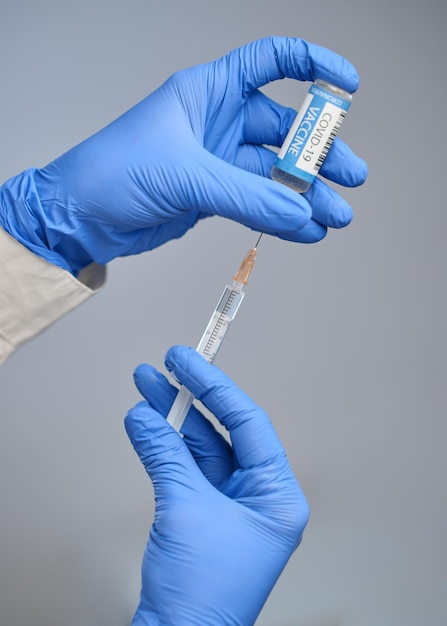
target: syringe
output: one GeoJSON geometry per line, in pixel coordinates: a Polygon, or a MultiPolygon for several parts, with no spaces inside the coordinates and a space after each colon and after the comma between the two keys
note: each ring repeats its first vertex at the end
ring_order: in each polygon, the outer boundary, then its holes
{"type": "MultiPolygon", "coordinates": [[[[262,232],[255,245],[246,255],[233,279],[233,283],[226,286],[196,349],[209,363],[213,362],[232,321],[236,315],[245,293],[243,289],[255,264],[257,247],[262,236],[262,232]]],[[[168,423],[179,432],[194,399],[193,395],[186,387],[181,386],[169,412],[167,418],[168,423]]]]}

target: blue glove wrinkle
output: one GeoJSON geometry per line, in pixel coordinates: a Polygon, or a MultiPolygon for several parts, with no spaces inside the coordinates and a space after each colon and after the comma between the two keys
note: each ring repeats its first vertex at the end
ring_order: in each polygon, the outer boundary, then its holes
{"type": "Polygon", "coordinates": [[[356,69],[347,59],[325,48],[309,42],[305,42],[307,49],[309,68],[309,80],[313,81],[320,78],[345,90],[353,94],[358,88],[359,82],[359,77],[356,69]]]}
{"type": "MultiPolygon", "coordinates": [[[[195,226],[199,219],[202,219],[206,216],[201,216],[197,210],[192,210],[178,217],[179,218],[172,219],[168,222],[151,228],[143,229],[134,233],[134,240],[127,249],[126,255],[132,255],[141,253],[158,247],[174,239],[181,238],[184,234],[195,226]]],[[[205,217],[211,217],[209,214],[205,217]]]]}
{"type": "MultiPolygon", "coordinates": [[[[273,51],[274,59],[276,64],[278,80],[282,80],[286,78],[286,74],[282,68],[282,60],[280,56],[277,44],[277,37],[272,37],[270,38],[273,51]]],[[[290,53],[290,49],[293,43],[297,39],[291,39],[288,43],[290,57],[292,56],[290,53]]],[[[269,83],[271,79],[270,78],[269,83]]]]}
{"type": "Polygon", "coordinates": [[[296,38],[272,37],[262,41],[269,41],[274,50],[273,54],[277,71],[271,74],[270,80],[284,77],[304,81],[313,81],[317,78],[322,78],[350,92],[354,92],[358,88],[359,78],[356,69],[347,59],[328,49],[307,41],[296,38]]]}
{"type": "Polygon", "coordinates": [[[35,185],[33,176],[36,169],[31,168],[6,181],[0,188],[0,222],[8,233],[32,252],[47,261],[64,269],[75,273],[62,255],[58,251],[52,250],[45,233],[45,219],[42,219],[42,206],[35,185]]]}
{"type": "Polygon", "coordinates": [[[154,489],[164,488],[168,490],[175,489],[178,482],[187,487],[195,489],[194,485],[203,478],[183,440],[158,412],[152,409],[145,402],[141,402],[128,412],[125,418],[125,428],[134,448],[154,485],[154,489]]]}
{"type": "Polygon", "coordinates": [[[294,77],[303,81],[314,81],[314,69],[308,42],[304,40],[296,39],[296,38],[290,42],[289,49],[289,57],[292,64],[287,76],[290,78],[294,77]]]}
{"type": "Polygon", "coordinates": [[[148,607],[142,602],[139,609],[133,618],[132,622],[132,626],[166,626],[166,623],[162,624],[157,614],[148,607]]]}
{"type": "MultiPolygon", "coordinates": [[[[182,429],[184,443],[186,444],[201,471],[213,486],[218,487],[232,473],[235,468],[232,450],[225,439],[203,415],[193,406],[189,412],[182,429]]],[[[162,374],[149,365],[144,364],[137,367],[134,373],[134,380],[138,389],[150,406],[162,415],[166,416],[175,398],[177,391],[162,374]]]]}
{"type": "Polygon", "coordinates": [[[147,402],[141,401],[131,408],[127,413],[124,419],[124,423],[127,434],[133,446],[144,466],[145,464],[140,456],[139,449],[139,445],[143,444],[147,441],[150,430],[148,426],[149,419],[148,418],[151,410],[147,402]]]}
{"type": "Polygon", "coordinates": [[[283,449],[266,413],[261,409],[222,372],[214,365],[210,365],[194,349],[177,346],[167,351],[166,362],[169,369],[174,369],[179,379],[218,419],[230,433],[235,455],[241,467],[249,467],[270,462],[283,453],[283,449]],[[258,444],[254,445],[255,440],[258,444]]]}
{"type": "MultiPolygon", "coordinates": [[[[210,105],[213,101],[212,86],[214,81],[212,63],[201,64],[187,70],[176,71],[159,89],[160,95],[164,100],[168,94],[167,110],[177,111],[176,116],[180,123],[180,128],[184,131],[189,130],[197,145],[204,146],[204,133],[208,123],[208,116],[210,112],[210,105]],[[193,72],[195,80],[190,80],[193,72]]],[[[166,119],[168,126],[170,119],[166,119]]],[[[168,135],[169,128],[165,128],[168,135]]]]}

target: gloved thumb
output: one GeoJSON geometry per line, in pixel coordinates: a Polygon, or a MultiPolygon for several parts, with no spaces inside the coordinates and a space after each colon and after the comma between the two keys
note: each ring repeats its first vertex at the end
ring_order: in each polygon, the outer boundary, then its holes
{"type": "Polygon", "coordinates": [[[221,216],[236,221],[254,230],[271,234],[286,234],[292,239],[312,218],[312,209],[305,198],[289,188],[261,175],[255,174],[230,164],[203,149],[201,156],[194,168],[189,174],[190,182],[194,191],[189,199],[190,206],[204,213],[221,216]]]}
{"type": "Polygon", "coordinates": [[[157,494],[157,490],[164,489],[164,495],[169,495],[170,490],[178,489],[180,485],[191,486],[193,482],[202,476],[192,456],[180,435],[168,424],[163,416],[149,406],[146,402],[142,401],[129,410],[125,418],[125,428],[131,442],[153,483],[157,494]]]}

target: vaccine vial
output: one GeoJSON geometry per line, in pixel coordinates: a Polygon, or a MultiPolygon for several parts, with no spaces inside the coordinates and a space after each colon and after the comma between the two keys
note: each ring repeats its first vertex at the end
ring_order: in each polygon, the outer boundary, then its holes
{"type": "Polygon", "coordinates": [[[350,106],[352,98],[351,94],[318,78],[312,85],[278,154],[271,172],[271,177],[275,180],[292,188],[300,193],[307,191],[317,175],[322,164],[350,106]]]}

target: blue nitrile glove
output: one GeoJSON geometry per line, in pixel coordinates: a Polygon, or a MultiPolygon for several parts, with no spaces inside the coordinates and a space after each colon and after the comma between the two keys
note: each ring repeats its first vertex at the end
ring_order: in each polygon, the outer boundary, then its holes
{"type": "MultiPolygon", "coordinates": [[[[321,77],[353,93],[358,87],[358,73],[348,61],[331,51],[296,38],[269,37],[244,46],[215,61],[176,73],[157,90],[105,128],[41,169],[28,170],[6,182],[0,190],[0,222],[8,232],[38,254],[74,272],[94,261],[103,264],[116,257],[139,253],[181,236],[202,217],[219,215],[239,222],[257,231],[264,231],[292,241],[313,242],[324,237],[327,227],[343,227],[351,221],[353,211],[341,197],[319,180],[304,197],[270,179],[270,171],[276,155],[263,145],[281,146],[297,112],[270,100],[257,89],[269,82],[287,77],[306,81],[321,77]]],[[[320,172],[329,179],[346,186],[357,186],[365,181],[367,165],[341,141],[336,140],[320,172]]]]}
{"type": "Polygon", "coordinates": [[[168,352],[166,362],[168,368],[219,420],[230,433],[232,447],[195,408],[191,409],[183,424],[184,439],[164,420],[177,391],[150,365],[139,366],[135,373],[136,384],[147,400],[136,405],[126,416],[125,425],[132,443],[153,483],[156,503],[155,516],[143,560],[141,598],[132,626],[154,625],[199,626],[231,625],[248,626],[254,623],[271,590],[300,540],[308,518],[308,505],[290,467],[284,450],[267,415],[218,368],[209,364],[193,349],[177,346],[168,352]]]}

